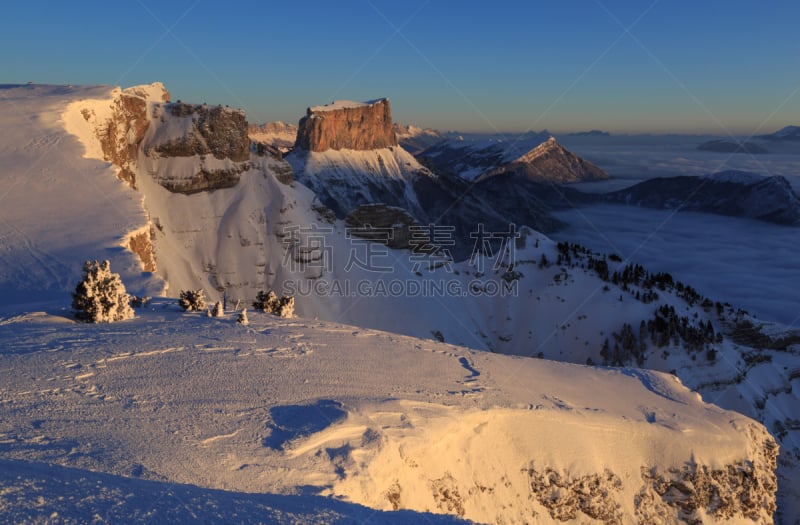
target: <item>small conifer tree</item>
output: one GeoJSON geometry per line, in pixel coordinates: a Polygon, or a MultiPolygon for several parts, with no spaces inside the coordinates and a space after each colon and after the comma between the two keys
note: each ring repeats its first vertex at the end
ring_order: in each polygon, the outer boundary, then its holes
{"type": "Polygon", "coordinates": [[[202,311],[206,309],[204,290],[200,289],[196,290],[189,290],[181,291],[180,296],[179,303],[182,309],[186,311],[202,311]]]}
{"type": "Polygon", "coordinates": [[[83,278],[72,295],[72,307],[78,320],[91,323],[103,323],[134,318],[134,312],[130,305],[130,298],[119,275],[110,271],[110,264],[107,259],[101,263],[96,260],[85,262],[83,266],[83,278]]]}

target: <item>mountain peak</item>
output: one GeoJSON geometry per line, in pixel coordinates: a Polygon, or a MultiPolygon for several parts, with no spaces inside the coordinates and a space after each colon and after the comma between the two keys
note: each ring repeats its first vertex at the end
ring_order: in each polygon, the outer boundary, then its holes
{"type": "Polygon", "coordinates": [[[547,140],[512,161],[480,175],[476,181],[484,180],[493,176],[508,173],[516,174],[530,180],[544,182],[567,183],[606,179],[610,177],[602,169],[575,155],[559,144],[552,134],[547,140]]]}

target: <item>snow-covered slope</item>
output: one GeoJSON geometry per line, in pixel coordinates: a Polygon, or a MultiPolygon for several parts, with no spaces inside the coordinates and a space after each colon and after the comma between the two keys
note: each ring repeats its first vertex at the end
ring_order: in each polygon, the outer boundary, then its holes
{"type": "Polygon", "coordinates": [[[512,161],[486,171],[475,179],[477,182],[504,174],[511,174],[529,180],[562,184],[608,179],[608,175],[603,170],[568,151],[551,136],[548,140],[539,145],[512,161]]]}
{"type": "Polygon", "coordinates": [[[114,110],[114,97],[120,94],[119,88],[28,85],[20,86],[0,86],[0,122],[2,126],[0,145],[0,292],[4,298],[2,305],[32,303],[55,295],[65,301],[79,279],[82,263],[88,259],[110,259],[113,267],[133,288],[156,295],[162,288],[162,283],[151,275],[142,275],[142,264],[134,254],[123,248],[129,245],[131,237],[149,232],[147,216],[142,206],[142,194],[134,191],[116,177],[118,168],[103,160],[103,152],[97,139],[89,136],[93,129],[81,113],[66,111],[69,106],[80,101],[100,115],[110,117],[114,110]],[[93,149],[84,149],[88,142],[93,149]]]}
{"type": "MultiPolygon", "coordinates": [[[[344,325],[251,314],[249,326],[236,325],[232,311],[222,318],[179,312],[176,302],[158,300],[131,321],[102,326],[79,324],[60,316],[35,313],[1,320],[2,366],[12,368],[0,387],[1,515],[4,521],[111,519],[124,515],[153,521],[187,513],[195,520],[323,522],[364,517],[363,505],[382,511],[400,508],[417,512],[400,515],[409,521],[425,521],[428,512],[454,515],[485,523],[631,522],[666,523],[692,519],[768,523],[774,503],[776,446],[763,427],[745,417],[704,403],[672,376],[631,369],[602,369],[503,356],[344,325]]],[[[381,512],[369,517],[382,524],[397,518],[381,512]]]]}
{"type": "Polygon", "coordinates": [[[431,173],[417,162],[415,158],[400,147],[396,146],[382,149],[361,151],[351,150],[328,150],[323,152],[305,151],[296,148],[287,158],[294,170],[298,180],[315,192],[323,203],[341,218],[361,204],[382,203],[403,207],[419,218],[426,216],[413,189],[413,180],[417,177],[432,177],[431,173]]]}

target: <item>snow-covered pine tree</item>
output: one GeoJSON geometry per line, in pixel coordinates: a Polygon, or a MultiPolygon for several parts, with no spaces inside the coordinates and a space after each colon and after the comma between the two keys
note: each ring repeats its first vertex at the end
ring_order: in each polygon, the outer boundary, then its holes
{"type": "Polygon", "coordinates": [[[257,293],[256,300],[252,304],[254,309],[263,311],[269,313],[274,313],[278,306],[279,302],[278,298],[274,291],[270,290],[269,292],[260,291],[257,293]]]}
{"type": "Polygon", "coordinates": [[[202,288],[197,290],[189,290],[181,291],[180,295],[179,304],[184,311],[202,311],[206,309],[206,305],[204,291],[202,288]]]}
{"type": "Polygon", "coordinates": [[[245,308],[240,311],[240,312],[237,318],[236,322],[245,326],[249,325],[249,321],[247,317],[247,313],[246,308],[245,308]]]}
{"type": "Polygon", "coordinates": [[[91,323],[103,323],[134,318],[134,312],[130,305],[130,298],[119,275],[110,271],[110,264],[107,259],[101,263],[96,260],[85,262],[83,266],[83,278],[72,295],[72,307],[78,320],[91,323]]]}
{"type": "Polygon", "coordinates": [[[214,304],[213,308],[208,311],[208,316],[211,317],[222,317],[224,313],[224,310],[222,302],[218,301],[214,304]]]}
{"type": "Polygon", "coordinates": [[[283,317],[292,318],[295,306],[294,297],[290,296],[281,296],[279,299],[275,292],[271,290],[269,292],[259,291],[254,302],[252,304],[255,309],[283,317]]]}
{"type": "Polygon", "coordinates": [[[279,302],[278,310],[274,313],[280,316],[280,317],[289,318],[293,317],[294,313],[295,299],[291,296],[282,296],[279,302]]]}

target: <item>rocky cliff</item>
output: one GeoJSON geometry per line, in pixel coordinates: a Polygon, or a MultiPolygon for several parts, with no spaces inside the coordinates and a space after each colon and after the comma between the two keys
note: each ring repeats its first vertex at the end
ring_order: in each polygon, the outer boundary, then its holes
{"type": "Polygon", "coordinates": [[[295,146],[307,151],[322,152],[330,149],[371,150],[397,146],[397,140],[394,128],[388,99],[384,98],[362,103],[347,101],[340,101],[327,105],[307,108],[306,116],[299,121],[297,138],[295,146]]]}
{"type": "Polygon", "coordinates": [[[178,102],[167,104],[155,104],[152,110],[153,128],[146,134],[141,151],[145,168],[156,181],[171,192],[188,194],[231,187],[237,184],[242,173],[250,169],[250,141],[244,111],[221,106],[195,105],[178,102]]]}
{"type": "Polygon", "coordinates": [[[229,159],[236,162],[249,160],[249,147],[248,126],[243,111],[220,106],[195,105],[178,102],[164,105],[159,117],[160,123],[156,125],[154,133],[150,138],[144,152],[150,155],[154,152],[162,156],[173,157],[187,157],[197,155],[212,155],[217,159],[229,159]],[[170,116],[174,122],[167,121],[170,116]]]}
{"type": "Polygon", "coordinates": [[[122,90],[118,88],[113,91],[111,106],[100,111],[88,105],[80,110],[82,116],[93,128],[102,150],[103,158],[119,167],[118,177],[128,183],[131,187],[136,188],[136,165],[139,148],[150,123],[147,112],[148,102],[155,99],[161,102],[169,102],[170,94],[160,82],[144,86],[136,86],[122,90]]]}
{"type": "Polygon", "coordinates": [[[119,168],[118,177],[137,189],[137,176],[148,175],[172,192],[192,193],[230,187],[237,183],[241,174],[250,168],[250,141],[244,112],[226,107],[188,104],[180,102],[170,103],[170,94],[160,82],[147,85],[113,90],[110,104],[87,101],[78,103],[80,114],[99,143],[99,155],[119,168]]]}

